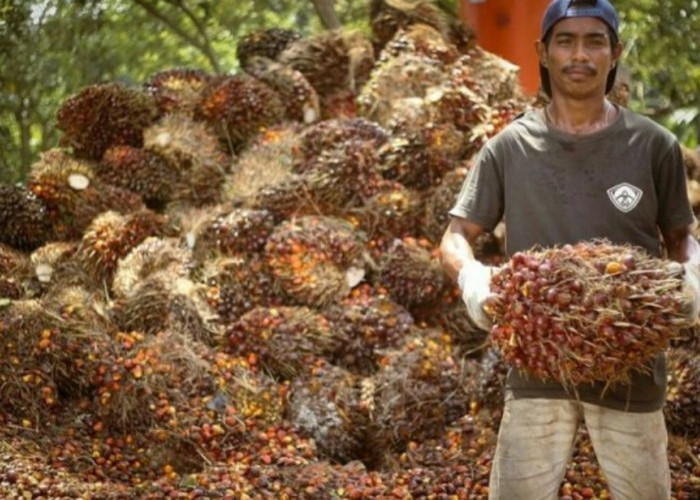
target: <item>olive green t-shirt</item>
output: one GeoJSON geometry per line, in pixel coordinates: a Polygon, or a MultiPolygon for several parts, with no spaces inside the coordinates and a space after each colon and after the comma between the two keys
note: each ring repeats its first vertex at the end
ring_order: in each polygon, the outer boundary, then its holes
{"type": "MultiPolygon", "coordinates": [[[[587,135],[570,135],[553,128],[545,122],[540,111],[530,110],[512,123],[482,148],[450,214],[470,220],[490,231],[503,219],[506,227],[505,242],[507,256],[537,245],[545,247],[605,238],[616,244],[630,244],[645,248],[652,256],[663,257],[660,231],[684,227],[693,222],[694,216],[687,196],[685,171],[680,146],[672,134],[649,119],[621,108],[616,120],[605,128],[587,135]]],[[[649,374],[636,373],[630,385],[617,384],[604,390],[605,383],[578,386],[576,392],[581,400],[617,409],[639,412],[655,411],[664,404],[666,385],[666,357],[658,355],[649,374]]],[[[530,378],[511,368],[506,387],[517,397],[571,398],[574,394],[559,384],[530,378]]]]}

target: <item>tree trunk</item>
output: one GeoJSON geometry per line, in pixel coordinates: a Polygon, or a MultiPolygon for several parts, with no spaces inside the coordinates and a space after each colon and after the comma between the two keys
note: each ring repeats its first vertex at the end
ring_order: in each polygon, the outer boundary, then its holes
{"type": "Polygon", "coordinates": [[[314,7],[322,22],[325,29],[337,29],[342,27],[334,9],[334,0],[312,0],[314,7]]]}

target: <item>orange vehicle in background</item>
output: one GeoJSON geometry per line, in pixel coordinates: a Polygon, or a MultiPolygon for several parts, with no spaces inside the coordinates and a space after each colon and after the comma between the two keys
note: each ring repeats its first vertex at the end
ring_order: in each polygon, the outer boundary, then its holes
{"type": "Polygon", "coordinates": [[[541,17],[550,0],[461,0],[460,11],[463,22],[476,30],[478,44],[486,50],[506,59],[520,67],[520,81],[524,91],[530,95],[535,95],[540,88],[539,67],[534,46],[535,41],[539,38],[541,17]]]}

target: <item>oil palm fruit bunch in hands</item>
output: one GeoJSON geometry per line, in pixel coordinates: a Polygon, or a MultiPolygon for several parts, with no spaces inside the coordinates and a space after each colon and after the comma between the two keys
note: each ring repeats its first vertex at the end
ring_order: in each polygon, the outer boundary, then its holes
{"type": "Polygon", "coordinates": [[[490,333],[492,342],[503,354],[506,361],[540,379],[555,380],[570,385],[599,380],[611,383],[628,381],[632,370],[645,371],[654,356],[667,348],[671,339],[692,321],[688,313],[688,302],[694,300],[685,288],[684,266],[651,256],[639,248],[626,245],[615,245],[606,240],[596,240],[559,247],[537,248],[513,254],[508,264],[492,277],[491,288],[493,293],[484,306],[494,321],[490,333]]]}

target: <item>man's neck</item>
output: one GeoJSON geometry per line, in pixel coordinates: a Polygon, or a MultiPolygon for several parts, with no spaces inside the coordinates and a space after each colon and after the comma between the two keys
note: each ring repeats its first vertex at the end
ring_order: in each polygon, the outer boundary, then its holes
{"type": "Polygon", "coordinates": [[[573,135],[581,135],[593,133],[609,125],[617,115],[617,110],[614,105],[605,99],[583,100],[573,100],[561,98],[555,98],[545,107],[544,115],[549,124],[560,130],[573,135]]]}

